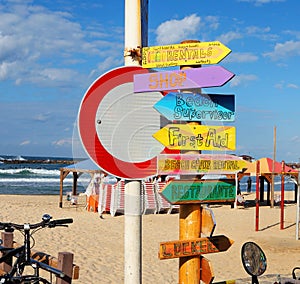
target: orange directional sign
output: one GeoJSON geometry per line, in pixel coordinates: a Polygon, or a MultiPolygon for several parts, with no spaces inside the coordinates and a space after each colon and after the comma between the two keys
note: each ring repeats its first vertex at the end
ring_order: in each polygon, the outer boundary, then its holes
{"type": "Polygon", "coordinates": [[[170,149],[177,150],[215,150],[219,151],[228,150],[235,150],[236,137],[235,132],[235,127],[223,126],[207,126],[203,125],[183,124],[169,124],[158,131],[152,136],[165,146],[170,149]]]}
{"type": "Polygon", "coordinates": [[[163,242],[160,243],[159,256],[160,259],[168,259],[206,254],[211,253],[216,253],[228,250],[231,245],[234,244],[232,240],[223,235],[218,236],[214,236],[209,238],[199,238],[191,240],[183,240],[163,242]]]}
{"type": "Polygon", "coordinates": [[[212,282],[214,278],[214,274],[211,262],[207,259],[205,257],[201,256],[200,262],[201,260],[200,278],[203,282],[204,283],[212,283],[212,282]]]}
{"type": "Polygon", "coordinates": [[[147,68],[157,68],[184,65],[216,64],[220,62],[224,58],[232,51],[227,47],[218,41],[210,42],[189,43],[179,44],[160,46],[144,47],[142,50],[142,67],[147,68]]]}

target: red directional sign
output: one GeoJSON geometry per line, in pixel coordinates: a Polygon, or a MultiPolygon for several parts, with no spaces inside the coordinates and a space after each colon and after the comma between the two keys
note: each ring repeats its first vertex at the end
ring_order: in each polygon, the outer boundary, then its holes
{"type": "Polygon", "coordinates": [[[127,179],[141,179],[155,175],[157,168],[157,156],[164,148],[152,137],[153,131],[153,127],[159,130],[160,126],[160,116],[152,107],[155,102],[162,98],[161,93],[153,92],[144,96],[134,94],[133,89],[133,77],[135,74],[146,73],[149,71],[140,67],[131,66],[127,66],[112,70],[99,77],[90,87],[86,93],[81,103],[78,118],[78,125],[81,141],[86,151],[95,164],[97,164],[102,170],[115,176],[127,179]]]}

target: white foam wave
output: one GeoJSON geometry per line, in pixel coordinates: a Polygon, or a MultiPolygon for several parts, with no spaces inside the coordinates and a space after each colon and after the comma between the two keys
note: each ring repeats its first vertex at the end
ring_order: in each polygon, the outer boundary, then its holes
{"type": "Polygon", "coordinates": [[[58,176],[60,175],[60,171],[58,170],[52,170],[42,169],[24,168],[18,168],[16,169],[0,169],[0,174],[16,174],[21,173],[25,171],[27,171],[33,174],[42,175],[49,175],[58,176]]]}

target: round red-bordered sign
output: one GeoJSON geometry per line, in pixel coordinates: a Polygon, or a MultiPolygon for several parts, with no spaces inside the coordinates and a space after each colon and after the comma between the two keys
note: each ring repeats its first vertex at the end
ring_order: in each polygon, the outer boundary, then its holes
{"type": "Polygon", "coordinates": [[[132,83],[134,74],[149,73],[148,69],[136,66],[124,66],[110,71],[99,77],[88,89],[81,103],[78,116],[78,126],[80,139],[87,153],[94,163],[100,167],[103,171],[120,178],[131,179],[142,179],[156,175],[157,171],[157,157],[144,161],[138,162],[133,162],[121,160],[110,153],[99,139],[97,132],[95,120],[98,108],[105,96],[113,89],[123,84],[132,83]]]}

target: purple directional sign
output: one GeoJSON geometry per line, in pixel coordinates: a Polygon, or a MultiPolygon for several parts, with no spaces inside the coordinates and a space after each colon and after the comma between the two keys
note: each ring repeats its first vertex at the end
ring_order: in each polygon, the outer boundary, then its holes
{"type": "Polygon", "coordinates": [[[234,121],[235,117],[235,99],[234,95],[210,94],[186,93],[181,93],[177,92],[175,93],[171,92],[158,101],[154,106],[154,108],[169,120],[190,121],[226,121],[230,122],[234,121]]]}
{"type": "Polygon", "coordinates": [[[174,71],[156,72],[145,74],[138,74],[134,75],[134,92],[162,91],[173,90],[180,90],[194,88],[198,88],[217,87],[222,86],[235,76],[234,74],[221,66],[210,66],[208,67],[196,68],[181,70],[174,71]]]}

